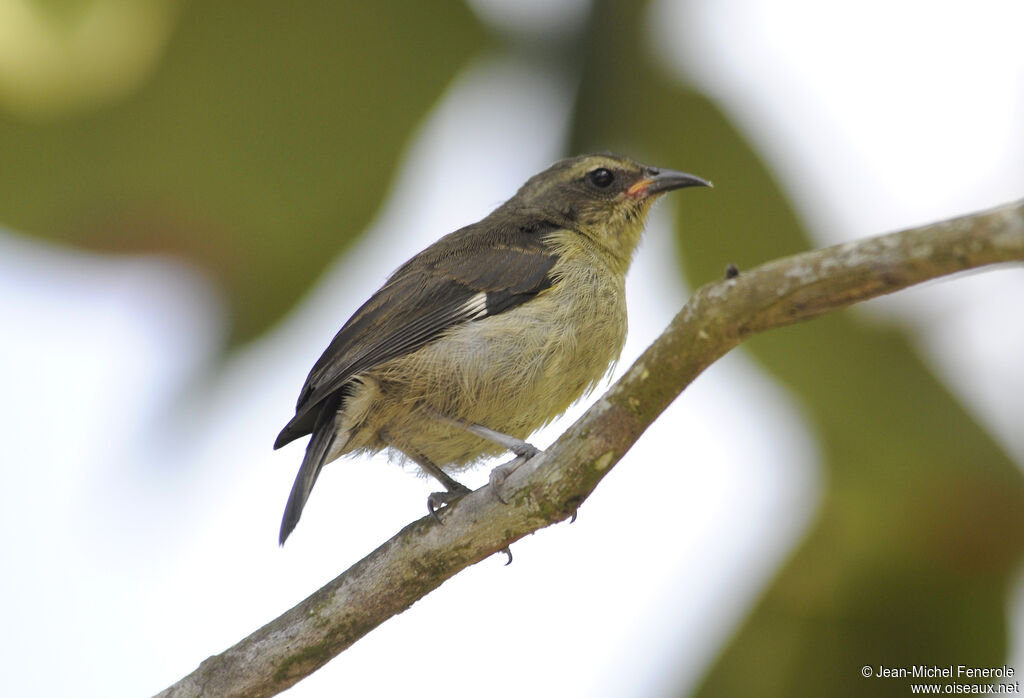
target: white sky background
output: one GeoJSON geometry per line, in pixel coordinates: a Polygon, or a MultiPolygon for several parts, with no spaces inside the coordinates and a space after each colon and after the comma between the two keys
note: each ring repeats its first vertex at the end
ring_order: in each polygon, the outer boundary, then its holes
{"type": "MultiPolygon", "coordinates": [[[[228,359],[222,373],[204,374],[220,343],[216,293],[193,273],[161,259],[112,260],[0,236],[0,327],[0,423],[5,424],[0,516],[5,574],[0,576],[0,694],[24,696],[131,696],[153,694],[297,602],[423,513],[432,484],[380,459],[342,460],[325,469],[300,524],[283,550],[276,543],[280,514],[301,457],[301,445],[271,451],[308,369],[340,325],[400,262],[442,234],[484,215],[530,175],[561,156],[572,91],[526,66],[498,61],[477,64],[461,76],[416,136],[380,215],[364,239],[273,333],[228,359]]],[[[549,528],[514,545],[512,566],[500,555],[474,566],[371,634],[287,694],[301,696],[431,693],[444,684],[449,695],[549,693],[567,696],[659,695],[668,679],[694,682],[800,534],[816,504],[815,444],[787,395],[736,353],[713,367],[655,425],[582,507],[577,523],[549,528]]],[[[686,65],[763,152],[821,244],[871,235],[1024,196],[1024,72],[1024,3],[885,2],[831,3],[730,0],[684,3],[661,0],[653,9],[654,44],[669,64],[686,65]]],[[[1024,272],[1018,269],[973,276],[900,294],[866,311],[913,327],[926,357],[1016,457],[1024,463],[1024,312],[1024,272]]],[[[629,282],[631,331],[620,373],[680,308],[686,293],[671,262],[667,209],[711,192],[687,190],[659,204],[629,282]]],[[[1024,604],[1016,603],[1016,658],[1021,667],[1024,604]]],[[[545,447],[569,422],[561,422],[531,440],[545,447]]],[[[484,467],[465,478],[472,487],[487,481],[484,467]]],[[[571,21],[581,2],[569,2],[559,21],[571,21]]],[[[714,173],[717,187],[728,186],[728,173],[714,173]]]]}

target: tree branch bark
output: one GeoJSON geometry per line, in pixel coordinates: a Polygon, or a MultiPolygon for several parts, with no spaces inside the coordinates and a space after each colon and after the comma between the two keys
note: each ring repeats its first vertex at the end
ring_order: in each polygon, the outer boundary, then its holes
{"type": "Polygon", "coordinates": [[[1024,261],[1024,200],[1016,203],[930,225],[804,253],[771,262],[700,288],[656,341],[600,399],[546,451],[513,473],[504,486],[509,505],[500,504],[486,485],[443,512],[444,526],[427,517],[416,521],[305,600],[221,654],[208,658],[192,673],[160,693],[159,697],[210,696],[272,697],[307,676],[390,617],[401,612],[462,569],[489,556],[526,535],[569,517],[644,431],[704,369],[754,333],[788,325],[935,278],[991,264],[1024,261]]]}

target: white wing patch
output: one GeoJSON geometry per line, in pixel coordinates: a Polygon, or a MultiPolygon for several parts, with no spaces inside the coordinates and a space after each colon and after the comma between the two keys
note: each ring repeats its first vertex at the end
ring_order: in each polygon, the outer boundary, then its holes
{"type": "Polygon", "coordinates": [[[488,316],[487,305],[487,293],[481,292],[474,295],[467,301],[463,305],[461,309],[460,315],[464,313],[467,319],[479,319],[488,316]]]}

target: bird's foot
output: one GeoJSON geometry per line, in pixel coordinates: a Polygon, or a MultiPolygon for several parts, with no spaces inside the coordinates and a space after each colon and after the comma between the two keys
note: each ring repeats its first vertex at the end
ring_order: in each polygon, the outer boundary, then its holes
{"type": "Polygon", "coordinates": [[[489,475],[489,483],[496,498],[503,504],[508,504],[503,491],[506,480],[513,473],[523,464],[542,451],[528,443],[522,442],[524,448],[510,449],[518,455],[515,459],[492,469],[489,475]]]}
{"type": "Polygon", "coordinates": [[[440,523],[443,523],[438,514],[439,509],[448,507],[471,492],[469,488],[459,483],[453,481],[454,486],[448,490],[443,492],[435,492],[429,495],[427,500],[428,510],[431,516],[440,523]]]}
{"type": "Polygon", "coordinates": [[[521,459],[524,462],[532,458],[542,452],[542,451],[528,442],[523,441],[521,442],[510,446],[510,450],[518,457],[517,460],[521,459]]]}
{"type": "Polygon", "coordinates": [[[526,459],[518,457],[508,463],[497,466],[489,473],[489,483],[495,498],[503,504],[509,504],[503,493],[503,488],[508,476],[512,474],[526,459]]]}

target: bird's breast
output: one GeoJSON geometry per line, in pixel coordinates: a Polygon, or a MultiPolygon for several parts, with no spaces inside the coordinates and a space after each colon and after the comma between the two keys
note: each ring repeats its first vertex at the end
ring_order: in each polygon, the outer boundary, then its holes
{"type": "Polygon", "coordinates": [[[502,450],[454,427],[432,422],[417,406],[422,406],[523,439],[564,412],[571,404],[599,383],[621,352],[627,328],[623,278],[597,260],[574,254],[567,262],[563,256],[552,270],[554,284],[529,300],[505,312],[453,326],[426,345],[412,353],[388,362],[368,373],[377,391],[362,435],[351,444],[370,446],[377,432],[389,433],[392,445],[403,444],[440,464],[460,465],[502,450]]]}
{"type": "Polygon", "coordinates": [[[422,362],[423,375],[444,376],[448,386],[430,386],[438,409],[505,432],[522,436],[554,418],[599,381],[621,352],[626,333],[626,310],[622,279],[587,264],[556,266],[557,280],[552,286],[521,305],[500,314],[457,326],[417,353],[417,360],[422,362]]]}

